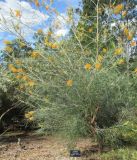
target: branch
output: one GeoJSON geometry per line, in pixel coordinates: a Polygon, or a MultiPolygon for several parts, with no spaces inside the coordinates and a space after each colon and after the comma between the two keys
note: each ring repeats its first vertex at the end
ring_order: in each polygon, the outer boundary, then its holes
{"type": "Polygon", "coordinates": [[[9,109],[0,116],[0,122],[2,119],[8,112],[17,107],[18,106],[15,106],[9,109]]]}

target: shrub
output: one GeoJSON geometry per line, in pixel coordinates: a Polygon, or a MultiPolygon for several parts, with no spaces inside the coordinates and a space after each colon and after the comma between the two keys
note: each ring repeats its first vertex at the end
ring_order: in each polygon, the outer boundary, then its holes
{"type": "MultiPolygon", "coordinates": [[[[128,39],[127,35],[124,35],[124,31],[117,20],[112,18],[113,10],[112,8],[107,8],[108,13],[107,20],[110,18],[113,19],[116,24],[113,31],[110,26],[110,22],[105,23],[106,17],[103,22],[99,14],[99,4],[97,3],[96,8],[97,13],[94,12],[92,23],[86,23],[90,20],[85,16],[86,21],[81,20],[77,28],[73,25],[71,29],[73,33],[71,35],[67,40],[60,40],[58,43],[53,37],[49,37],[40,32],[41,38],[38,40],[34,49],[31,48],[27,51],[29,56],[17,59],[16,57],[12,57],[12,60],[8,63],[7,75],[15,87],[15,93],[14,97],[18,99],[18,101],[30,106],[30,110],[35,110],[37,114],[35,119],[39,124],[42,131],[47,131],[51,133],[60,132],[65,132],[65,134],[75,137],[82,135],[92,135],[97,136],[98,140],[101,141],[102,133],[99,131],[107,129],[118,122],[119,115],[124,108],[131,108],[137,106],[136,99],[137,94],[136,89],[137,70],[130,61],[129,48],[127,49],[133,36],[128,39]],[[17,63],[16,59],[21,61],[21,63],[17,63]],[[93,28],[88,28],[92,25],[93,23],[93,28]],[[82,25],[82,32],[80,24],[82,25]],[[87,29],[89,29],[87,34],[87,29]],[[125,39],[123,40],[123,35],[125,39]]],[[[122,8],[119,10],[119,14],[125,8],[122,4],[122,8]]],[[[132,33],[130,30],[128,35],[132,33]]]]}
{"type": "Polygon", "coordinates": [[[137,155],[137,151],[135,149],[131,149],[125,148],[126,149],[122,149],[114,150],[108,153],[103,154],[100,158],[102,159],[100,160],[128,160],[133,159],[131,160],[136,160],[137,155]]]}
{"type": "MultiPolygon", "coordinates": [[[[119,114],[123,108],[136,106],[136,92],[133,83],[136,79],[136,75],[130,70],[128,75],[126,71],[122,73],[117,64],[117,58],[113,54],[113,50],[109,50],[105,55],[100,55],[100,64],[96,59],[96,57],[87,57],[87,55],[76,47],[76,45],[69,41],[63,43],[59,51],[58,49],[46,51],[45,50],[39,51],[40,56],[36,58],[31,57],[23,60],[22,61],[24,71],[21,78],[14,82],[18,83],[16,90],[21,94],[15,95],[19,100],[31,106],[32,109],[36,110],[37,114],[37,120],[42,128],[45,130],[56,131],[60,131],[65,130],[69,134],[73,135],[77,134],[84,135],[88,135],[94,132],[94,129],[99,128],[104,128],[109,127],[117,122],[119,114]],[[95,120],[93,125],[91,122],[93,119],[95,114],[95,120]],[[27,79],[23,79],[24,76],[27,76],[27,79]],[[97,113],[96,112],[97,107],[99,109],[97,113]],[[22,85],[22,89],[18,87],[22,85]],[[134,76],[134,79],[131,77],[134,76]]],[[[16,79],[16,75],[19,73],[12,73],[11,75],[13,79],[16,79]]]]}
{"type": "Polygon", "coordinates": [[[122,146],[129,146],[136,145],[137,143],[137,127],[136,118],[137,120],[136,113],[136,108],[125,109],[125,107],[120,114],[119,119],[117,123],[118,124],[113,125],[113,126],[106,129],[100,129],[98,134],[100,137],[104,146],[108,146],[112,148],[118,148],[122,146]]]}

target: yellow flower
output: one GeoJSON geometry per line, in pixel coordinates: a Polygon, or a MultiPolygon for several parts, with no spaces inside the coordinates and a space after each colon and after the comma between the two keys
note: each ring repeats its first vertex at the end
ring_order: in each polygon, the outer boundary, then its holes
{"type": "Polygon", "coordinates": [[[34,117],[30,117],[29,120],[30,121],[34,121],[34,117]]]}
{"type": "Polygon", "coordinates": [[[21,79],[23,77],[21,75],[17,75],[16,77],[17,79],[21,79]]]}
{"type": "Polygon", "coordinates": [[[127,38],[129,41],[133,39],[133,34],[131,33],[129,33],[127,37],[127,38]]]}
{"type": "Polygon", "coordinates": [[[52,49],[57,49],[58,47],[58,45],[56,44],[52,44],[52,49]]]}
{"type": "Polygon", "coordinates": [[[20,72],[24,72],[24,70],[22,68],[20,68],[16,70],[18,71],[16,72],[22,73],[20,72]]]}
{"type": "Polygon", "coordinates": [[[48,47],[52,48],[52,44],[53,46],[52,42],[48,42],[47,45],[48,47]]]}
{"type": "Polygon", "coordinates": [[[129,30],[126,26],[126,29],[125,27],[123,32],[125,36],[126,36],[128,40],[132,40],[133,38],[133,33],[129,32],[129,30]]]}
{"type": "Polygon", "coordinates": [[[15,10],[15,13],[16,17],[21,17],[21,12],[19,10],[15,10]]]}
{"type": "Polygon", "coordinates": [[[123,52],[123,48],[117,48],[114,53],[116,55],[121,55],[123,52]]]}
{"type": "Polygon", "coordinates": [[[102,65],[101,63],[96,63],[95,66],[96,71],[97,70],[101,69],[102,65]]]}
{"type": "Polygon", "coordinates": [[[26,116],[24,117],[30,121],[33,121],[34,119],[34,117],[35,111],[31,111],[27,113],[26,112],[24,116],[26,116]]]}
{"type": "Polygon", "coordinates": [[[128,28],[126,26],[123,31],[124,35],[127,36],[128,36],[129,32],[128,28]]]}
{"type": "Polygon", "coordinates": [[[9,53],[13,52],[13,48],[8,46],[6,46],[5,49],[5,51],[9,53]]]}
{"type": "Polygon", "coordinates": [[[52,32],[50,30],[48,33],[48,36],[51,36],[52,34],[52,32]]]}
{"type": "Polygon", "coordinates": [[[122,15],[124,18],[127,14],[127,11],[122,11],[122,15]]]}
{"type": "Polygon", "coordinates": [[[137,73],[137,68],[136,69],[135,67],[134,72],[137,73]]]}
{"type": "Polygon", "coordinates": [[[43,30],[42,29],[38,29],[37,32],[38,34],[42,34],[43,32],[43,30]]]}
{"type": "Polygon", "coordinates": [[[103,12],[102,8],[98,8],[98,13],[102,14],[101,13],[103,12]]]}
{"type": "Polygon", "coordinates": [[[73,80],[68,80],[67,82],[67,86],[72,87],[73,83],[73,80]]]}
{"type": "Polygon", "coordinates": [[[46,42],[48,43],[44,43],[49,47],[52,48],[52,43],[50,42],[46,42]]]}
{"type": "Polygon", "coordinates": [[[45,7],[47,11],[48,9],[49,11],[49,6],[48,5],[45,7]]]}
{"type": "Polygon", "coordinates": [[[35,85],[35,82],[31,80],[28,82],[28,84],[31,88],[32,87],[35,85]]]}
{"type": "Polygon", "coordinates": [[[88,31],[89,33],[93,32],[93,28],[89,28],[88,31]]]}
{"type": "Polygon", "coordinates": [[[21,78],[25,81],[29,79],[28,76],[25,75],[21,78]]]}
{"type": "Polygon", "coordinates": [[[133,47],[136,46],[136,41],[133,41],[129,44],[133,47]]]}
{"type": "Polygon", "coordinates": [[[33,51],[31,54],[32,59],[33,58],[37,58],[39,55],[40,54],[36,51],[33,51]]]}
{"type": "Polygon", "coordinates": [[[35,5],[38,7],[40,6],[39,1],[40,0],[34,0],[35,5]]]}
{"type": "Polygon", "coordinates": [[[25,118],[28,118],[26,119],[30,118],[30,115],[28,113],[25,113],[25,118]]]}
{"type": "Polygon", "coordinates": [[[47,39],[46,37],[44,41],[46,46],[47,44],[48,46],[49,41],[48,37],[47,39]]]}
{"type": "Polygon", "coordinates": [[[35,113],[35,111],[30,111],[28,112],[29,116],[33,116],[35,113]]]}
{"type": "Polygon", "coordinates": [[[102,62],[103,60],[103,56],[99,55],[98,54],[97,60],[98,62],[102,62]]]}
{"type": "Polygon", "coordinates": [[[9,64],[8,67],[10,69],[15,66],[13,64],[9,64]]]}
{"type": "Polygon", "coordinates": [[[3,42],[5,45],[9,45],[13,43],[12,42],[8,40],[4,40],[3,42]]]}
{"type": "Polygon", "coordinates": [[[103,48],[102,52],[105,53],[107,52],[107,49],[105,48],[103,48]]]}
{"type": "Polygon", "coordinates": [[[117,5],[114,9],[114,14],[116,14],[116,15],[120,13],[123,9],[124,8],[123,4],[121,4],[117,5]]]}
{"type": "Polygon", "coordinates": [[[32,95],[32,91],[30,89],[28,93],[31,95],[32,95]]]}
{"type": "Polygon", "coordinates": [[[12,67],[11,70],[13,73],[17,73],[17,69],[14,67],[12,67]]]}
{"type": "Polygon", "coordinates": [[[17,70],[13,65],[14,64],[9,64],[9,66],[8,67],[11,72],[15,73],[19,72],[17,70]]]}
{"type": "Polygon", "coordinates": [[[110,3],[109,6],[109,7],[113,9],[114,8],[114,4],[110,3]]]}
{"type": "Polygon", "coordinates": [[[85,63],[85,68],[86,70],[90,70],[92,66],[90,65],[92,64],[87,63],[86,65],[85,63]]]}
{"type": "Polygon", "coordinates": [[[122,59],[119,59],[117,63],[120,65],[125,63],[125,60],[121,58],[122,59]]]}
{"type": "Polygon", "coordinates": [[[23,42],[19,42],[19,44],[21,47],[25,47],[27,45],[23,42]]]}

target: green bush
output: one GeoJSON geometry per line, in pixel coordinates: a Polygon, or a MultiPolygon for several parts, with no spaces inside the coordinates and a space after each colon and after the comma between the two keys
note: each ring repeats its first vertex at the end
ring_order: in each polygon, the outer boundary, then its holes
{"type": "MultiPolygon", "coordinates": [[[[101,20],[99,14],[99,7],[105,7],[96,5],[96,16],[91,17],[95,20],[90,24],[87,16],[83,17],[86,21],[81,21],[77,28],[72,28],[73,34],[66,40],[60,40],[58,43],[54,38],[42,35],[42,42],[37,41],[35,49],[29,49],[27,52],[29,56],[20,59],[21,63],[16,63],[17,58],[15,56],[9,63],[9,68],[6,75],[11,81],[11,82],[15,87],[15,92],[14,97],[19,101],[29,106],[29,110],[36,110],[36,116],[30,118],[36,120],[41,128],[41,131],[53,133],[58,132],[64,132],[67,136],[74,137],[90,135],[91,136],[96,135],[99,141],[101,141],[103,134],[110,135],[110,138],[106,136],[103,143],[116,136],[112,143],[115,143],[115,138],[117,142],[119,135],[118,128],[116,127],[119,122],[119,116],[123,109],[132,108],[137,106],[137,99],[136,101],[137,94],[136,90],[137,86],[137,71],[130,61],[130,55],[127,48],[130,44],[127,35],[123,35],[123,29],[115,19],[114,22],[115,24],[114,33],[110,26],[112,24],[101,20]],[[114,135],[110,133],[114,130],[114,135]],[[106,131],[110,129],[110,132],[106,131]]],[[[108,7],[108,14],[113,14],[113,9],[108,7]]],[[[123,6],[119,11],[121,14],[123,6]]],[[[129,29],[128,35],[132,33],[129,29]]],[[[125,25],[124,27],[129,27],[125,25]]]]}
{"type": "Polygon", "coordinates": [[[111,151],[102,155],[101,155],[100,159],[103,160],[137,160],[137,151],[134,149],[130,149],[126,148],[124,149],[120,149],[111,151]]]}
{"type": "Polygon", "coordinates": [[[108,146],[112,148],[119,148],[125,146],[132,146],[137,144],[137,123],[136,108],[132,108],[134,109],[124,109],[120,114],[119,120],[118,120],[117,124],[116,124],[111,127],[103,129],[99,129],[98,136],[101,139],[104,146],[108,146]]]}
{"type": "MultiPolygon", "coordinates": [[[[36,83],[32,86],[29,86],[30,82],[26,80],[21,79],[14,82],[24,86],[24,90],[19,90],[17,85],[17,93],[20,93],[16,97],[21,101],[31,106],[31,108],[37,111],[37,120],[42,128],[43,130],[60,131],[65,130],[68,134],[75,135],[75,134],[82,135],[88,135],[93,133],[92,126],[91,122],[97,108],[100,110],[97,113],[95,123],[95,128],[104,128],[109,127],[117,122],[118,122],[118,117],[123,108],[131,108],[136,106],[136,93],[134,81],[136,81],[136,76],[133,72],[134,80],[127,72],[121,73],[121,72],[116,64],[117,58],[112,54],[113,50],[108,51],[105,55],[101,55],[103,59],[101,63],[101,67],[97,69],[96,66],[96,57],[89,57],[76,47],[75,43],[67,41],[62,45],[62,49],[58,50],[51,50],[47,51],[43,50],[38,50],[40,56],[36,58],[31,58],[23,59],[22,62],[24,66],[25,72],[23,76],[26,75],[30,77],[36,83]],[[87,64],[91,64],[91,68],[86,70],[85,66],[87,64]],[[29,68],[31,65],[31,71],[29,68]]],[[[11,74],[13,79],[15,79],[15,73],[11,74]]],[[[132,75],[131,71],[128,72],[132,75]]]]}

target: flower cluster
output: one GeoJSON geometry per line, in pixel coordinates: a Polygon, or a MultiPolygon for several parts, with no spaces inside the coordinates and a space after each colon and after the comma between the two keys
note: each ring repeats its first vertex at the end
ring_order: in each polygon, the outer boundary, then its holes
{"type": "Polygon", "coordinates": [[[34,119],[34,117],[35,111],[30,111],[26,113],[25,114],[25,118],[30,121],[33,121],[34,119]]]}
{"type": "Polygon", "coordinates": [[[9,64],[8,67],[11,72],[16,73],[23,73],[25,71],[21,68],[16,68],[13,64],[9,64]]]}
{"type": "Polygon", "coordinates": [[[133,47],[137,46],[136,45],[136,41],[133,41],[129,44],[133,47]]]}
{"type": "Polygon", "coordinates": [[[116,15],[120,13],[124,8],[124,5],[122,4],[120,4],[114,7],[114,14],[116,15]]]}
{"type": "Polygon", "coordinates": [[[121,46],[120,48],[116,48],[114,54],[117,55],[121,55],[123,52],[123,48],[121,46]]]}
{"type": "Polygon", "coordinates": [[[89,71],[90,70],[91,70],[92,65],[88,63],[86,64],[85,65],[85,69],[89,71]]]}
{"type": "Polygon", "coordinates": [[[38,7],[40,6],[39,1],[40,0],[34,0],[35,5],[38,7]]]}
{"type": "Polygon", "coordinates": [[[134,72],[137,73],[137,68],[136,69],[135,67],[134,72]]]}
{"type": "Polygon", "coordinates": [[[46,37],[45,41],[45,45],[49,47],[50,48],[54,49],[58,49],[59,46],[55,43],[51,42],[49,42],[49,41],[46,37]]]}
{"type": "Polygon", "coordinates": [[[129,31],[129,30],[126,26],[123,31],[123,33],[127,38],[130,42],[133,38],[133,33],[129,31]]]}
{"type": "MultiPolygon", "coordinates": [[[[34,80],[33,80],[28,76],[23,68],[16,67],[15,65],[11,64],[9,64],[8,67],[11,72],[14,73],[14,77],[19,80],[20,84],[21,83],[19,87],[19,89],[22,89],[26,87],[24,86],[34,87],[35,83],[34,80]]],[[[22,63],[21,61],[17,60],[15,62],[17,66],[18,63],[18,65],[22,63]]]]}
{"type": "Polygon", "coordinates": [[[8,40],[4,40],[3,42],[5,45],[9,45],[13,43],[12,42],[8,40]]]}
{"type": "Polygon", "coordinates": [[[102,52],[105,53],[107,53],[107,49],[105,48],[103,48],[102,52]]]}
{"type": "Polygon", "coordinates": [[[40,56],[39,52],[35,51],[34,50],[31,54],[32,59],[33,58],[36,58],[40,56]]]}
{"type": "Polygon", "coordinates": [[[68,87],[72,87],[73,84],[73,80],[69,79],[71,80],[67,80],[67,82],[66,82],[68,87]]]}
{"type": "Polygon", "coordinates": [[[118,65],[125,64],[125,59],[121,58],[122,59],[119,59],[117,63],[118,65]]]}
{"type": "Polygon", "coordinates": [[[42,34],[43,32],[43,30],[42,29],[38,29],[37,32],[38,34],[42,34]]]}
{"type": "MultiPolygon", "coordinates": [[[[101,69],[103,60],[103,56],[102,55],[98,55],[96,60],[95,67],[96,70],[100,70],[101,69]]],[[[108,50],[103,50],[106,52],[108,50]]]]}
{"type": "Polygon", "coordinates": [[[100,70],[102,66],[102,64],[97,62],[95,65],[95,69],[98,70],[100,70]]]}
{"type": "Polygon", "coordinates": [[[17,17],[21,17],[21,13],[20,10],[15,10],[15,16],[17,17]]]}
{"type": "Polygon", "coordinates": [[[5,50],[7,53],[12,53],[13,52],[13,48],[9,46],[7,46],[6,45],[5,50]]]}

